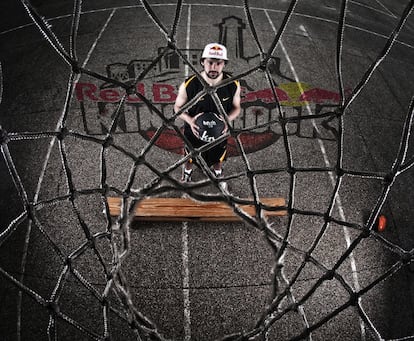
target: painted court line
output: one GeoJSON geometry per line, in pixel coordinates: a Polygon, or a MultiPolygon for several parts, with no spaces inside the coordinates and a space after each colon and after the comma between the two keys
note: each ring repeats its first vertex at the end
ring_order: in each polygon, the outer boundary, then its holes
{"type": "MultiPolygon", "coordinates": [[[[189,260],[188,231],[188,223],[183,221],[182,226],[181,236],[182,242],[182,275],[183,297],[183,303],[184,309],[183,313],[184,323],[184,341],[191,341],[191,315],[190,298],[189,279],[190,275],[189,270],[189,260]]],[[[191,22],[191,5],[188,5],[187,25],[186,38],[186,48],[189,52],[190,44],[191,22]]],[[[187,78],[189,74],[189,68],[187,64],[185,66],[185,78],[187,78]]]]}
{"type": "Polygon", "coordinates": [[[181,235],[182,237],[182,248],[183,278],[182,282],[183,288],[184,324],[184,340],[187,341],[191,340],[191,319],[190,300],[189,277],[189,272],[188,257],[189,253],[188,240],[188,223],[183,221],[182,227],[182,231],[181,235]]]}
{"type": "Polygon", "coordinates": [[[395,18],[397,17],[384,6],[378,1],[377,1],[381,6],[382,7],[387,11],[385,12],[383,11],[373,7],[354,1],[350,0],[349,3],[354,4],[354,5],[364,7],[373,11],[383,14],[387,16],[391,16],[391,17],[395,18]]]}
{"type": "MultiPolygon", "coordinates": [[[[44,177],[54,145],[56,141],[56,137],[51,139],[42,168],[38,181],[33,201],[35,205],[37,202],[42,185],[44,177]]],[[[29,220],[28,228],[26,233],[21,265],[21,271],[20,282],[23,283],[24,279],[27,257],[28,247],[30,243],[30,239],[32,224],[29,220]]],[[[115,12],[115,10],[112,10],[105,23],[91,47],[88,52],[87,56],[83,62],[82,67],[85,67],[89,60],[96,46],[98,41],[107,27],[115,12]]],[[[19,291],[17,303],[17,341],[21,341],[21,318],[22,296],[22,291],[19,291]]],[[[63,117],[63,112],[56,126],[55,131],[59,130],[63,117]]],[[[80,78],[80,74],[78,74],[75,79],[76,83],[80,78]]]]}
{"type": "Polygon", "coordinates": [[[379,0],[375,0],[380,6],[386,10],[389,14],[395,18],[396,18],[396,15],[390,10],[381,2],[379,0]]]}
{"type": "MultiPolygon", "coordinates": [[[[355,259],[352,252],[349,257],[355,289],[356,291],[360,291],[360,286],[358,278],[357,268],[355,259]]],[[[300,87],[300,81],[293,64],[281,39],[279,44],[283,52],[288,63],[295,80],[300,87]]],[[[329,159],[326,152],[326,149],[322,140],[317,139],[326,167],[331,167],[329,159]]],[[[335,198],[339,213],[340,216],[343,221],[346,221],[345,215],[339,194],[337,194],[336,198],[335,198]]],[[[343,227],[344,236],[348,248],[351,244],[351,240],[350,235],[347,228],[343,227]]],[[[361,339],[365,341],[365,327],[363,322],[360,318],[361,339]]],[[[265,11],[266,16],[274,32],[277,33],[277,31],[267,11],[265,11]]],[[[329,172],[329,176],[331,181],[332,186],[335,187],[335,180],[332,172],[329,172]]],[[[319,129],[316,124],[313,118],[311,121],[313,126],[318,133],[320,133],[319,129]]],[[[308,103],[306,106],[309,115],[312,115],[312,111],[308,103]]],[[[309,38],[309,35],[304,26],[303,25],[302,31],[303,29],[309,38]]],[[[304,92],[301,88],[300,91],[304,92]]]]}
{"type": "MultiPolygon", "coordinates": [[[[127,6],[122,6],[102,8],[99,9],[82,12],[82,14],[87,14],[106,11],[111,11],[117,9],[121,9],[138,8],[143,6],[141,5],[131,5],[127,6]]],[[[298,16],[330,23],[337,25],[337,21],[317,16],[299,13],[293,13],[293,16],[298,16]]],[[[233,5],[218,4],[206,3],[193,3],[192,6],[217,7],[221,7],[238,8],[243,9],[243,6],[233,5]]],[[[368,33],[386,39],[390,38],[387,36],[373,31],[367,30],[357,26],[346,24],[346,27],[368,33]]],[[[30,26],[35,25],[32,23],[30,23],[0,32],[0,36],[1,35],[8,33],[30,26]]],[[[286,13],[286,11],[279,10],[273,9],[269,9],[258,7],[251,7],[251,10],[266,11],[280,13],[286,13]]],[[[397,39],[395,42],[400,44],[409,48],[414,48],[414,45],[409,44],[404,42],[397,39]]],[[[156,4],[152,4],[153,7],[160,6],[175,6],[177,3],[167,3],[162,5],[156,4]]],[[[49,21],[61,18],[69,17],[72,15],[70,14],[60,16],[47,19],[49,21]]],[[[381,13],[386,14],[386,13],[376,10],[381,13]]],[[[394,18],[395,16],[393,13],[392,15],[394,18]]]]}

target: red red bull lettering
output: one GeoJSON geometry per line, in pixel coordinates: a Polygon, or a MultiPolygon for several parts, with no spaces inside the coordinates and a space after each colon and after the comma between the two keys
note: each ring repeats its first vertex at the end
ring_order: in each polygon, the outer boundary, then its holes
{"type": "MultiPolygon", "coordinates": [[[[115,103],[120,101],[125,92],[118,88],[114,88],[100,89],[97,85],[90,83],[77,83],[75,86],[75,94],[78,101],[85,101],[100,102],[115,103]]],[[[155,103],[173,103],[175,100],[177,95],[175,89],[175,87],[169,84],[155,83],[151,87],[152,98],[155,103]]],[[[128,103],[132,103],[143,102],[136,94],[132,95],[128,95],[126,101],[128,103]]],[[[145,87],[143,83],[138,83],[136,86],[136,90],[140,95],[146,96],[145,87]]]]}

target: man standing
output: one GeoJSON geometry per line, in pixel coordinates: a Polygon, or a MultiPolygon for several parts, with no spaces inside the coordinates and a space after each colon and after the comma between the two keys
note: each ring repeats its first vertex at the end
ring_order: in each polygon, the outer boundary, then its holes
{"type": "MultiPolygon", "coordinates": [[[[216,43],[210,43],[205,46],[200,62],[203,67],[201,76],[210,87],[217,87],[224,80],[230,78],[229,74],[222,72],[228,62],[226,46],[216,43]]],[[[199,99],[193,106],[178,116],[185,122],[184,129],[184,133],[194,148],[198,148],[207,143],[199,140],[199,131],[200,127],[195,123],[198,116],[205,112],[209,112],[220,113],[211,95],[206,94],[199,99]]],[[[239,115],[241,110],[240,101],[240,86],[238,81],[234,81],[222,87],[217,88],[216,92],[223,108],[228,116],[228,120],[232,121],[239,115]]],[[[181,84],[179,90],[174,107],[175,112],[178,112],[183,105],[194,98],[198,93],[204,89],[203,85],[196,75],[192,75],[181,84]]],[[[213,168],[216,177],[222,176],[222,165],[226,155],[227,140],[225,140],[201,154],[208,166],[213,168]]],[[[192,161],[191,159],[184,165],[183,172],[182,181],[187,182],[191,181],[192,167],[192,161]]],[[[227,130],[227,125],[225,124],[224,134],[227,130]]]]}

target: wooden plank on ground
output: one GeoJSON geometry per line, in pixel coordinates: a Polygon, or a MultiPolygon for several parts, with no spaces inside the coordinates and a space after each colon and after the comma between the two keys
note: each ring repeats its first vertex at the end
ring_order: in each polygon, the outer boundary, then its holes
{"type": "MultiPolygon", "coordinates": [[[[226,202],[203,202],[195,201],[190,198],[160,198],[147,198],[140,201],[135,210],[134,219],[142,221],[239,221],[240,217],[236,215],[231,207],[226,202]]],[[[121,212],[121,198],[112,197],[108,197],[108,203],[111,216],[119,216],[121,212]]],[[[261,202],[265,205],[272,207],[280,207],[286,205],[284,198],[261,198],[261,202]]],[[[255,205],[239,205],[245,212],[251,215],[255,214],[255,205]]],[[[266,216],[282,216],[287,214],[285,210],[270,211],[265,211],[266,216]]]]}

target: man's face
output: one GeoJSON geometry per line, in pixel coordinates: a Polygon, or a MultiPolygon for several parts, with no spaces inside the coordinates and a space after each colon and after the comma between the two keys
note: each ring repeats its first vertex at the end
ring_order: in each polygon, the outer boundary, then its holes
{"type": "Polygon", "coordinates": [[[225,65],[225,61],[220,59],[216,59],[206,58],[203,63],[204,70],[209,79],[214,79],[218,78],[221,74],[225,65]]]}

